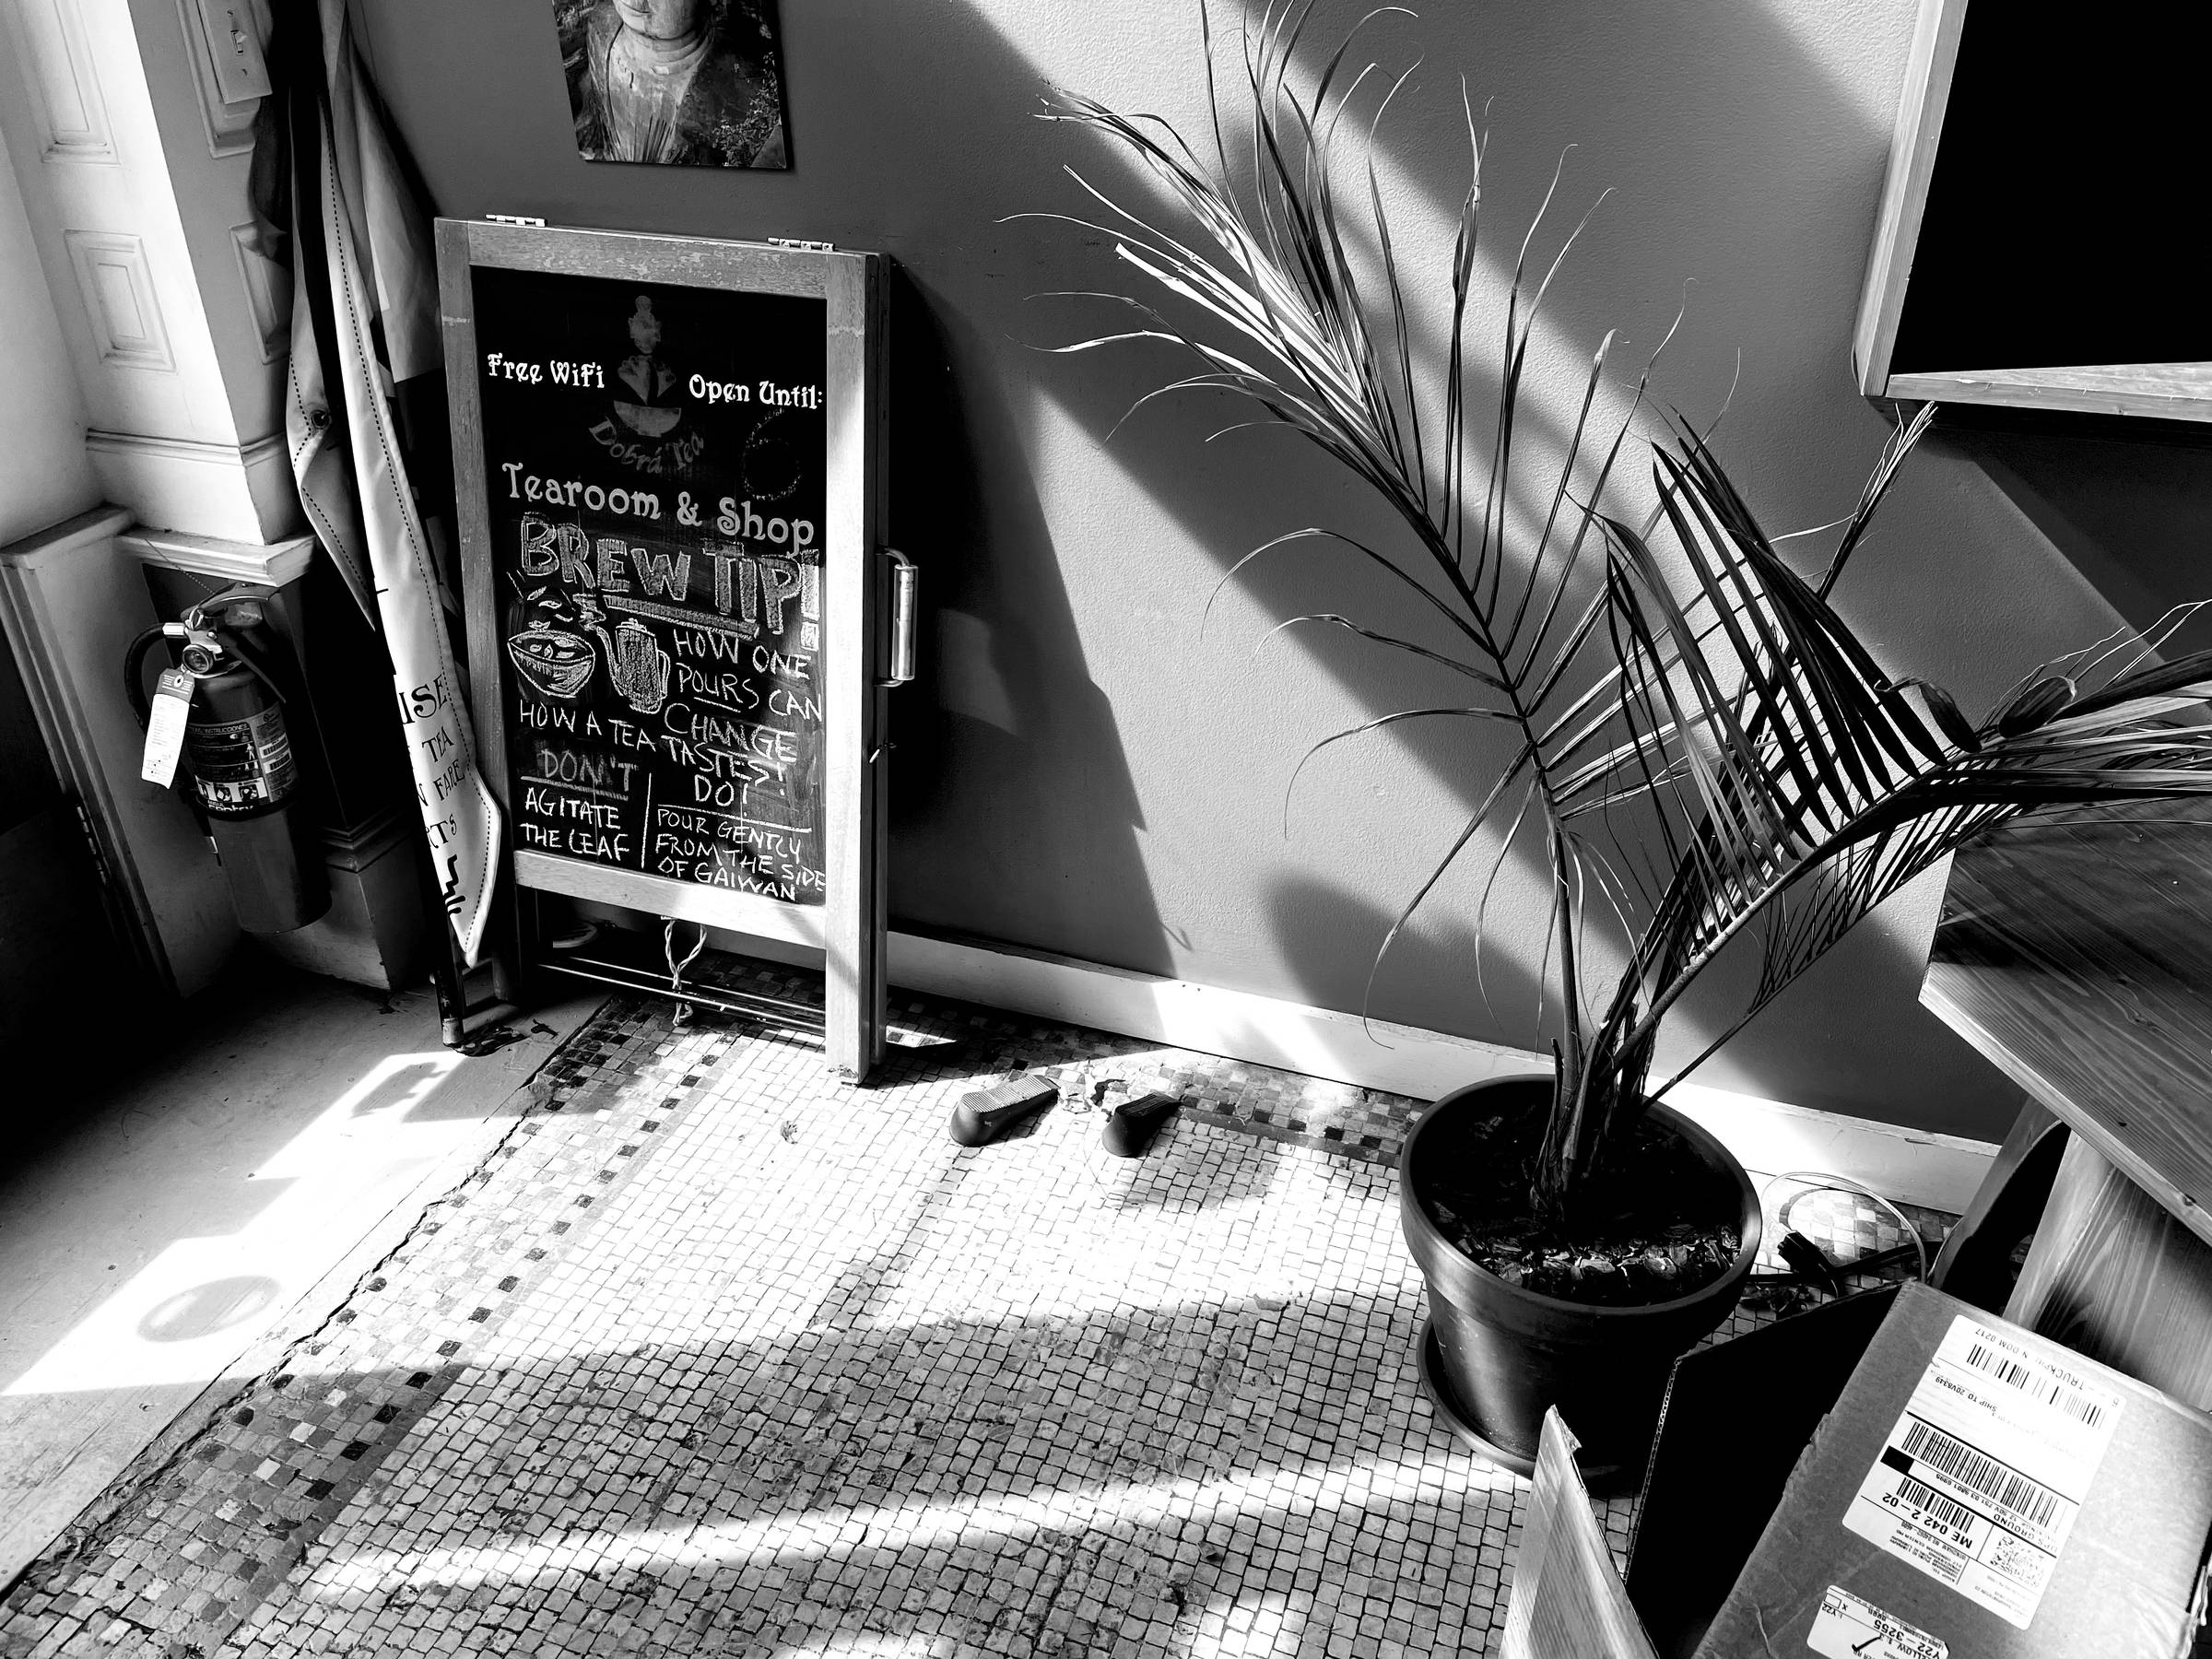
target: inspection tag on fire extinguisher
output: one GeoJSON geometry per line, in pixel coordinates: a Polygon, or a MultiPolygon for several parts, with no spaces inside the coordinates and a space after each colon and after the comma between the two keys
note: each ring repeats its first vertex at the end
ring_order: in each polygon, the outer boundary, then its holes
{"type": "Polygon", "coordinates": [[[161,673],[150,710],[141,771],[141,779],[166,788],[171,785],[180,755],[193,700],[194,677],[184,670],[173,668],[161,673]]]}

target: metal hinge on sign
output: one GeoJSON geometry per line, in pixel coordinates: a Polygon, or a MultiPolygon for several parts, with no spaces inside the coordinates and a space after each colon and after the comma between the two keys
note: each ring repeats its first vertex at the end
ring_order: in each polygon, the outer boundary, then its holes
{"type": "Polygon", "coordinates": [[[835,252],[835,245],[830,241],[771,237],[768,239],[769,245],[796,251],[808,251],[827,253],[835,252]]]}
{"type": "Polygon", "coordinates": [[[484,217],[489,222],[529,228],[544,228],[547,222],[543,218],[491,213],[487,213],[484,217]]]}
{"type": "Polygon", "coordinates": [[[877,682],[879,687],[892,689],[914,679],[918,607],[918,571],[905,555],[887,547],[880,549],[892,563],[892,585],[889,605],[889,660],[888,675],[877,682]]]}

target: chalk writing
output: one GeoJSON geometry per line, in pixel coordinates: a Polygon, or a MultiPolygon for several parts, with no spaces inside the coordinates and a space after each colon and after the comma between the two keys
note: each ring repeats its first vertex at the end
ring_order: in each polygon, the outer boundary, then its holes
{"type": "MultiPolygon", "coordinates": [[[[478,267],[473,274],[502,661],[513,830],[522,848],[788,903],[823,902],[822,641],[827,409],[821,301],[478,267]]],[[[440,684],[402,693],[403,717],[434,712],[453,691],[440,684]]]]}

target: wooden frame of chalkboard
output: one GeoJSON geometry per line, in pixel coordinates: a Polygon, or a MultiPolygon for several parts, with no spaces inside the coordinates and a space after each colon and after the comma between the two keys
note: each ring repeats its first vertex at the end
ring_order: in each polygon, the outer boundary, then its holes
{"type": "Polygon", "coordinates": [[[2071,29],[2029,9],[1956,0],[1923,0],[1899,108],[1853,339],[1853,359],[1862,393],[1870,397],[2212,422],[2212,327],[2174,332],[2168,319],[2203,311],[2175,288],[2196,285],[2182,158],[2194,153],[2194,96],[2176,95],[2171,80],[2191,76],[2195,61],[2177,32],[2162,46],[2143,40],[2144,18],[2122,17],[2071,29]],[[2128,291],[2121,303],[2100,287],[2116,283],[2128,291]]]}
{"type": "MultiPolygon", "coordinates": [[[[436,228],[474,709],[484,771],[507,816],[513,886],[819,950],[825,965],[825,1055],[838,1072],[863,1077],[882,1053],[885,1018],[884,618],[880,524],[884,260],[862,252],[441,218],[436,228]]],[[[535,966],[560,967],[517,923],[516,950],[535,966]]]]}

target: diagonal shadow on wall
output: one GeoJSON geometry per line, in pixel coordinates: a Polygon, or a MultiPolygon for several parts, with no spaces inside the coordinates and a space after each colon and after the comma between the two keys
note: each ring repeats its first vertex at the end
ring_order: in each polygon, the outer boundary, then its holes
{"type": "MultiPolygon", "coordinates": [[[[1373,507],[1278,436],[1205,441],[1219,412],[1166,404],[1106,437],[1162,367],[1157,358],[1044,359],[1029,346],[1068,335],[1030,295],[1121,285],[1106,246],[1006,213],[1077,206],[1063,159],[1141,199],[1143,182],[1028,114],[1047,74],[1199,130],[1194,9],[1164,2],[1142,18],[966,4],[923,8],[824,3],[784,18],[801,171],[762,176],[588,165],[572,159],[550,32],[537,0],[453,9],[396,0],[370,19],[376,70],[447,211],[534,210],[557,219],[721,235],[805,234],[889,249],[908,274],[898,352],[899,545],[928,550],[939,618],[935,686],[902,711],[893,906],[903,920],[1343,1008],[1359,1006],[1370,955],[1294,912],[1264,917],[1269,883],[1342,860],[1337,845],[1261,852],[1295,754],[1326,729],[1433,693],[1422,677],[1332,641],[1248,673],[1241,645],[1275,618],[1358,599],[1309,558],[1253,570],[1219,620],[1232,644],[1198,640],[1194,620],[1220,569],[1253,545],[1303,523],[1370,526],[1373,507]],[[489,60],[514,73],[461,96],[459,65],[489,60]]],[[[1581,142],[1574,176],[1620,186],[1553,304],[1561,371],[1609,324],[1655,341],[1692,276],[1701,284],[1670,390],[1690,409],[1716,407],[1744,347],[1736,459],[1776,524],[1816,523],[1849,504],[1882,429],[1849,389],[1845,345],[1909,7],[1831,21],[1688,4],[1664,7],[1479,8],[1424,18],[1415,38],[1435,65],[1384,133],[1388,191],[1436,224],[1457,204],[1465,156],[1451,70],[1500,88],[1490,196],[1501,222],[1521,223],[1564,143],[1581,142]]],[[[1854,601],[1890,656],[1910,666],[1959,655],[1959,641],[2052,631],[1961,492],[1956,467],[1893,509],[1898,543],[1943,547],[1942,592],[2002,594],[1963,618],[1887,574],[1854,601]]],[[[1368,837],[1350,883],[1380,914],[1411,888],[1474,792],[1496,771],[1494,748],[1437,735],[1382,750],[1415,798],[1368,837]]],[[[1774,1013],[1752,1084],[1799,1100],[1821,1088],[1791,1056],[1792,1030],[1863,1028],[1877,1086],[1917,1010],[1895,964],[1879,961],[1879,986],[1828,982],[1817,1006],[1774,1013]]],[[[1385,1018],[1527,1045],[1538,1033],[1488,1021],[1460,974],[1386,972],[1372,1006],[1385,1018]]],[[[1917,1069],[1956,1100],[1988,1093],[1987,1079],[1924,1024],[1905,1033],[1917,1069]]],[[[1533,964],[1541,941],[1519,929],[1508,947],[1533,964]]],[[[1372,780],[1356,770],[1335,786],[1344,801],[1372,780]]]]}

